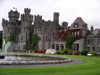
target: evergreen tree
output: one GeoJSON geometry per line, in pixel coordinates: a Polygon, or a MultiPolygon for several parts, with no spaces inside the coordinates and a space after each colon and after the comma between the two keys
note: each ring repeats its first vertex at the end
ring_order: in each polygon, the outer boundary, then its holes
{"type": "Polygon", "coordinates": [[[32,46],[33,51],[34,50],[36,45],[38,44],[39,40],[38,34],[36,33],[34,34],[33,35],[32,46]]]}
{"type": "Polygon", "coordinates": [[[0,49],[2,46],[2,32],[4,31],[0,31],[0,49]]]}

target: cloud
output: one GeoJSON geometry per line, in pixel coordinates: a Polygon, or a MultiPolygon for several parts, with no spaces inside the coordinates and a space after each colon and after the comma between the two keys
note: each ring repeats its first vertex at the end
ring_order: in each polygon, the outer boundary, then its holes
{"type": "MultiPolygon", "coordinates": [[[[0,25],[1,23],[2,22],[2,18],[8,19],[8,12],[11,10],[13,10],[13,7],[16,7],[20,13],[21,14],[25,13],[24,12],[24,8],[28,8],[27,7],[31,9],[31,13],[32,15],[36,15],[38,14],[42,15],[43,19],[47,20],[51,19],[49,20],[53,20],[53,13],[55,12],[59,12],[60,14],[60,18],[59,16],[60,22],[60,23],[64,21],[67,21],[69,25],[70,26],[77,17],[82,17],[84,21],[88,24],[89,28],[92,25],[94,25],[95,28],[99,27],[100,23],[99,21],[100,19],[100,0],[0,0],[0,25]]],[[[0,30],[2,30],[2,25],[1,25],[0,26],[0,30]]]]}

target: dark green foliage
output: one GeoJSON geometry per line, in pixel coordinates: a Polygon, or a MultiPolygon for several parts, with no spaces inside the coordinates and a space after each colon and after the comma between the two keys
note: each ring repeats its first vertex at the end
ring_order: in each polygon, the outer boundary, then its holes
{"type": "Polygon", "coordinates": [[[83,49],[81,53],[81,55],[87,55],[88,53],[88,49],[83,49]]]}
{"type": "Polygon", "coordinates": [[[64,52],[60,50],[56,52],[58,53],[56,54],[64,54],[64,52]]]}
{"type": "Polygon", "coordinates": [[[69,48],[64,49],[60,50],[66,54],[68,53],[69,48]]]}
{"type": "Polygon", "coordinates": [[[40,48],[36,48],[35,47],[34,52],[37,52],[39,49],[40,48]]]}
{"type": "Polygon", "coordinates": [[[38,44],[39,40],[38,34],[36,33],[34,34],[33,35],[32,46],[33,51],[34,50],[36,45],[38,44]]]}
{"type": "Polygon", "coordinates": [[[71,49],[72,45],[76,39],[76,37],[72,35],[67,35],[66,45],[66,49],[67,48],[71,49]]]}
{"type": "Polygon", "coordinates": [[[95,56],[97,56],[97,53],[95,51],[91,51],[91,55],[92,54],[95,56]]]}
{"type": "Polygon", "coordinates": [[[24,46],[24,49],[27,49],[27,42],[24,46]]]}
{"type": "Polygon", "coordinates": [[[2,46],[2,32],[4,31],[0,31],[0,49],[2,46]]]}
{"type": "Polygon", "coordinates": [[[8,38],[7,42],[10,41],[15,41],[14,34],[11,34],[8,38]]]}

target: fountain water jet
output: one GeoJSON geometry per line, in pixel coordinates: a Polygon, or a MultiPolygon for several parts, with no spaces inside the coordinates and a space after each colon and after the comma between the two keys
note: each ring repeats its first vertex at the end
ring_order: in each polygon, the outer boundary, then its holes
{"type": "Polygon", "coordinates": [[[2,50],[1,55],[0,53],[0,58],[4,58],[5,57],[5,53],[6,55],[8,51],[10,52],[14,50],[12,50],[12,46],[14,43],[12,40],[11,42],[9,41],[6,43],[5,39],[3,39],[2,50]]]}

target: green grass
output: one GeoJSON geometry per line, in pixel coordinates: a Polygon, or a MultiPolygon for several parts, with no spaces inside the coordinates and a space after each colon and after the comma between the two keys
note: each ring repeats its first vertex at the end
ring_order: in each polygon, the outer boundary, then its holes
{"type": "Polygon", "coordinates": [[[14,68],[16,67],[10,68],[0,68],[0,75],[100,75],[100,57],[94,57],[96,56],[91,57],[87,56],[81,56],[75,55],[77,56],[73,55],[54,55],[56,56],[67,57],[75,59],[78,59],[84,61],[84,63],[72,65],[66,65],[60,66],[56,66],[42,67],[22,67],[18,68],[20,67],[14,68]]]}

